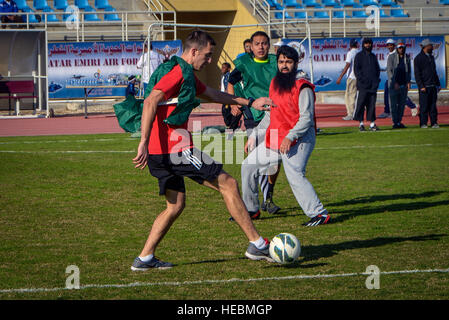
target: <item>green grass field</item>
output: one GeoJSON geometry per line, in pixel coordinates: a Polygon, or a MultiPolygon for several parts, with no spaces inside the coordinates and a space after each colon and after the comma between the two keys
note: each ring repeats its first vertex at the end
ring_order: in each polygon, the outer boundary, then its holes
{"type": "MultiPolygon", "coordinates": [[[[153,270],[143,273],[133,273],[129,267],[142,247],[155,216],[164,209],[165,199],[158,196],[157,180],[144,171],[134,170],[132,162],[139,141],[126,134],[0,138],[0,299],[350,299],[449,299],[449,273],[436,271],[449,268],[449,126],[443,126],[439,129],[420,129],[411,127],[403,130],[359,133],[357,128],[325,129],[317,138],[317,144],[309,163],[307,175],[334,220],[332,224],[311,228],[301,226],[307,219],[297,204],[282,170],[275,189],[275,202],[283,208],[282,214],[273,216],[266,213],[255,224],[263,236],[270,238],[281,232],[291,232],[301,240],[302,252],[298,261],[287,267],[244,259],[247,240],[236,224],[228,221],[229,215],[219,194],[187,179],[187,207],[158,248],[157,257],[177,265],[169,270],[153,270]],[[368,290],[365,285],[366,275],[362,274],[370,264],[380,268],[380,290],[368,290]],[[68,265],[77,265],[80,271],[81,290],[64,290],[68,275],[65,271],[68,265]]],[[[226,164],[224,169],[240,181],[240,164],[226,164]]]]}

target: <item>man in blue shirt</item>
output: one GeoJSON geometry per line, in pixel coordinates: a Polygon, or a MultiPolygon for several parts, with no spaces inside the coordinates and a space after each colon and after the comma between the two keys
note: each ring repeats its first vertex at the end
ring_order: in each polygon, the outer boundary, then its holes
{"type": "MultiPolygon", "coordinates": [[[[19,10],[14,0],[4,0],[0,2],[0,13],[17,13],[19,10]]],[[[6,28],[6,23],[21,23],[22,19],[20,15],[2,15],[1,18],[2,25],[2,29],[6,28]]]]}

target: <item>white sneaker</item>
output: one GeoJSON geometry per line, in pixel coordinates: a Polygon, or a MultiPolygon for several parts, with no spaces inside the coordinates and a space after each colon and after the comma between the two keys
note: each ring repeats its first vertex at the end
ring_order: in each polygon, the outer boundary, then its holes
{"type": "Polygon", "coordinates": [[[418,112],[418,107],[411,109],[411,113],[412,117],[413,117],[417,116],[418,112]]]}

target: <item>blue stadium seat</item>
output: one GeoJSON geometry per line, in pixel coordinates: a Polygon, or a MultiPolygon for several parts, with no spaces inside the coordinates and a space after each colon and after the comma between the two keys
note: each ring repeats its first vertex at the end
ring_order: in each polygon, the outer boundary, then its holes
{"type": "MultiPolygon", "coordinates": [[[[275,18],[281,20],[283,19],[283,12],[275,12],[275,18]]],[[[283,6],[277,3],[276,2],[275,10],[283,10],[284,8],[283,6]]],[[[285,19],[292,19],[291,15],[287,12],[285,12],[285,19]]]]}
{"type": "Polygon", "coordinates": [[[75,0],[75,4],[78,8],[82,9],[86,9],[87,7],[92,8],[89,4],[88,0],[75,0]]]}
{"type": "MultiPolygon", "coordinates": [[[[342,11],[333,11],[333,17],[336,18],[344,18],[344,14],[346,14],[346,18],[349,18],[353,17],[346,12],[342,11]]],[[[345,8],[341,5],[336,5],[335,4],[334,9],[342,9],[345,8]]]]}
{"type": "Polygon", "coordinates": [[[15,1],[17,6],[19,10],[21,10],[25,12],[27,12],[23,10],[26,9],[24,10],[30,9],[31,11],[31,8],[27,5],[26,0],[17,0],[15,1]]]}
{"type": "Polygon", "coordinates": [[[370,5],[378,6],[378,2],[375,0],[359,0],[360,4],[361,4],[366,7],[367,6],[372,6],[370,5]]]}
{"type": "Polygon", "coordinates": [[[342,0],[341,3],[344,7],[352,7],[357,3],[353,0],[342,0]]]}
{"type": "MultiPolygon", "coordinates": [[[[38,23],[40,22],[38,20],[34,14],[30,14],[29,16],[28,14],[28,19],[29,23],[38,23]]],[[[22,9],[23,12],[32,13],[34,13],[34,11],[28,6],[22,9]]],[[[26,22],[27,17],[25,16],[23,16],[23,21],[26,22]]]]}
{"type": "Polygon", "coordinates": [[[121,21],[121,19],[116,12],[116,9],[111,6],[108,6],[103,9],[107,12],[111,12],[113,13],[104,14],[104,21],[121,21]]]}
{"type": "Polygon", "coordinates": [[[445,5],[449,5],[449,0],[440,0],[439,3],[445,5]]]}
{"type": "Polygon", "coordinates": [[[105,8],[110,7],[110,5],[108,1],[109,0],[95,0],[95,8],[98,9],[107,9],[105,8]]]}
{"type": "Polygon", "coordinates": [[[380,3],[383,7],[386,6],[391,6],[397,4],[392,0],[379,0],[379,5],[380,3]]]}
{"type": "Polygon", "coordinates": [[[283,3],[284,6],[287,7],[296,7],[298,4],[299,3],[295,0],[284,0],[283,3]]]}
{"type": "Polygon", "coordinates": [[[101,21],[101,20],[95,12],[97,11],[93,8],[89,6],[88,6],[84,8],[84,12],[85,12],[84,16],[84,20],[87,21],[91,22],[92,21],[101,21]]]}
{"type": "Polygon", "coordinates": [[[408,17],[409,15],[405,13],[404,12],[404,11],[400,5],[395,5],[391,7],[390,13],[391,17],[408,17]]]}
{"type": "Polygon", "coordinates": [[[306,19],[307,15],[305,11],[299,11],[295,12],[294,17],[295,15],[295,19],[306,19]]]}
{"type": "Polygon", "coordinates": [[[320,7],[321,5],[315,0],[303,0],[303,3],[304,7],[320,7]]]}
{"type": "Polygon", "coordinates": [[[53,5],[54,9],[59,10],[64,10],[66,9],[68,5],[68,1],[66,0],[54,0],[53,5]]]}
{"type": "Polygon", "coordinates": [[[357,18],[367,18],[368,16],[365,11],[363,5],[357,3],[353,5],[354,10],[355,9],[364,9],[362,10],[353,11],[352,13],[352,17],[357,18]]]}
{"type": "Polygon", "coordinates": [[[337,1],[333,0],[322,0],[322,5],[326,7],[334,7],[340,4],[337,1]]]}
{"type": "Polygon", "coordinates": [[[270,6],[272,8],[276,8],[276,4],[279,5],[276,0],[266,0],[270,6]]]}
{"type": "Polygon", "coordinates": [[[47,0],[33,0],[33,6],[35,10],[44,10],[45,8],[49,8],[49,6],[47,2],[47,0]]]}
{"type": "Polygon", "coordinates": [[[42,15],[42,21],[45,21],[47,18],[47,22],[60,22],[60,21],[57,16],[53,13],[55,11],[49,7],[47,7],[43,9],[43,12],[49,13],[45,15],[42,15]]]}
{"type": "Polygon", "coordinates": [[[329,15],[327,11],[316,11],[315,10],[313,18],[314,17],[315,18],[324,19],[322,18],[329,19],[329,15]]]}

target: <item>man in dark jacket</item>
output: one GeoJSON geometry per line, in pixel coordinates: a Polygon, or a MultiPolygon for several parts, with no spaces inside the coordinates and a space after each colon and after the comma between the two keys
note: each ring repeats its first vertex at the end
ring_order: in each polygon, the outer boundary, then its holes
{"type": "Polygon", "coordinates": [[[406,48],[405,43],[400,40],[399,39],[396,51],[388,56],[386,72],[388,76],[389,94],[393,124],[393,129],[402,128],[406,128],[402,122],[405,106],[407,98],[407,94],[411,84],[411,67],[410,58],[406,53],[406,48]]]}
{"type": "Polygon", "coordinates": [[[414,59],[414,67],[415,79],[418,86],[419,92],[420,118],[420,124],[421,128],[427,128],[427,122],[430,115],[430,125],[434,128],[439,128],[437,121],[437,108],[436,104],[437,100],[437,94],[441,88],[439,78],[436,69],[435,61],[433,55],[433,43],[428,39],[424,39],[421,44],[422,50],[414,59]]]}
{"type": "Polygon", "coordinates": [[[378,87],[380,80],[380,67],[376,56],[372,53],[373,43],[370,38],[364,38],[362,44],[362,50],[355,56],[354,63],[354,72],[357,82],[357,89],[356,108],[354,112],[354,120],[359,121],[360,122],[359,129],[361,131],[365,131],[364,123],[363,122],[365,109],[366,107],[366,120],[370,122],[370,130],[375,131],[379,130],[375,123],[376,118],[375,107],[378,87]]]}

